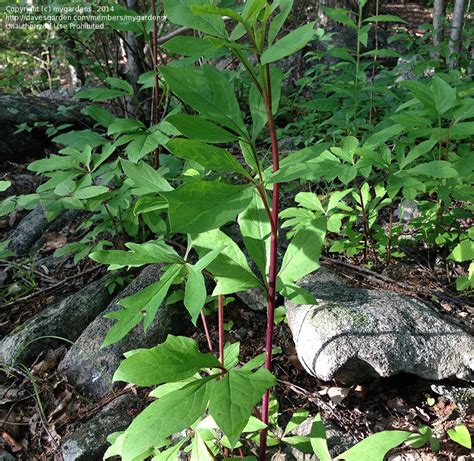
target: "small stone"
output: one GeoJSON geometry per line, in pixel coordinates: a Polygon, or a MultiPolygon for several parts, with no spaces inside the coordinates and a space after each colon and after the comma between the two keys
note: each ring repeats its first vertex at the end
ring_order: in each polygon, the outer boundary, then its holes
{"type": "Polygon", "coordinates": [[[139,401],[138,397],[132,394],[127,394],[118,397],[109,404],[99,413],[91,419],[82,425],[72,434],[63,440],[61,448],[64,461],[85,461],[102,460],[102,457],[109,445],[106,439],[112,433],[125,430],[139,409],[139,401]]]}
{"type": "Polygon", "coordinates": [[[468,380],[473,379],[474,363],[474,338],[458,326],[447,321],[428,305],[414,298],[387,291],[370,290],[348,287],[337,276],[326,269],[321,269],[301,280],[300,285],[311,292],[317,300],[317,305],[295,305],[287,300],[286,305],[288,321],[301,363],[310,374],[326,381],[336,379],[344,383],[360,383],[380,376],[385,377],[404,372],[414,374],[428,380],[439,380],[453,378],[468,380]]]}
{"type": "Polygon", "coordinates": [[[235,295],[248,307],[252,310],[258,312],[265,311],[266,307],[266,301],[263,290],[258,288],[252,288],[245,291],[239,292],[235,295]]]}

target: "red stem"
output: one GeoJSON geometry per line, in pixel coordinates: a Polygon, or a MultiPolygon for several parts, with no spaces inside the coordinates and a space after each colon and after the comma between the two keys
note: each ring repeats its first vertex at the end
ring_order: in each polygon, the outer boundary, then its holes
{"type": "MultiPolygon", "coordinates": [[[[152,50],[152,57],[154,72],[154,84],[152,104],[152,124],[157,124],[159,120],[159,105],[160,101],[159,92],[159,81],[157,72],[158,70],[158,57],[157,59],[158,51],[157,36],[158,32],[156,11],[156,5],[155,0],[151,0],[151,7],[153,19],[153,32],[152,39],[153,43],[152,50]]],[[[153,162],[156,169],[159,165],[159,151],[154,152],[153,162]]]]}
{"type": "MultiPolygon", "coordinates": [[[[224,299],[223,295],[218,295],[218,325],[219,347],[219,359],[223,369],[224,369],[224,299]]],[[[224,458],[229,458],[231,453],[229,449],[224,447],[223,452],[224,458]]],[[[221,380],[224,376],[224,374],[221,374],[221,380]]]]}
{"type": "Polygon", "coordinates": [[[223,367],[224,365],[224,309],[223,296],[218,294],[218,324],[219,346],[219,359],[223,367]]]}
{"type": "MultiPolygon", "coordinates": [[[[271,212],[273,225],[271,233],[269,275],[269,286],[267,302],[267,316],[266,339],[265,361],[264,368],[271,370],[273,342],[274,316],[276,293],[277,258],[278,240],[278,219],[279,197],[279,184],[274,182],[272,197],[272,208],[271,212]]],[[[268,92],[264,97],[271,140],[272,151],[273,173],[279,170],[279,155],[276,131],[272,110],[272,105],[271,84],[269,67],[267,64],[266,69],[266,76],[268,92]]],[[[269,421],[269,402],[270,392],[268,389],[263,396],[262,407],[262,421],[268,425],[269,421]]],[[[265,461],[266,457],[267,433],[267,429],[261,431],[260,436],[259,461],[265,461]]]]}
{"type": "Polygon", "coordinates": [[[206,336],[207,341],[210,352],[213,352],[213,347],[209,331],[205,315],[203,310],[201,310],[200,314],[204,329],[206,336]]]}

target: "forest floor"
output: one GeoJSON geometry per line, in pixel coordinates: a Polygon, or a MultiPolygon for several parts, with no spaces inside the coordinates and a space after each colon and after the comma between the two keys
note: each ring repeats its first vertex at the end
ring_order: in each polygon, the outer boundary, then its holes
{"type": "MultiPolygon", "coordinates": [[[[419,425],[427,425],[433,428],[435,433],[443,433],[460,419],[460,413],[454,401],[433,391],[430,382],[411,375],[402,375],[348,387],[338,382],[323,382],[309,375],[299,363],[288,326],[281,322],[276,329],[275,345],[283,350],[274,360],[274,370],[279,382],[279,389],[276,396],[280,406],[282,425],[296,409],[305,408],[313,414],[320,411],[327,422],[331,421],[344,430],[360,438],[384,429],[416,430],[419,425]]],[[[59,459],[58,450],[60,440],[94,415],[110,401],[110,396],[96,403],[80,395],[55,369],[68,348],[66,344],[58,349],[42,353],[30,368],[19,366],[0,380],[0,424],[4,443],[22,460],[42,460],[59,459]]],[[[450,278],[444,268],[429,267],[422,255],[415,252],[410,260],[390,265],[383,271],[362,269],[359,259],[323,256],[322,264],[338,272],[353,286],[394,291],[432,301],[439,312],[472,332],[474,300],[457,300],[456,295],[445,290],[450,278]]],[[[15,274],[15,283],[1,293],[0,314],[1,336],[5,335],[48,305],[85,286],[103,274],[104,270],[86,258],[76,265],[69,258],[49,272],[38,266],[32,271],[31,262],[19,259],[15,274]]],[[[226,332],[226,342],[242,341],[241,357],[245,361],[264,351],[265,313],[252,311],[237,299],[226,307],[226,321],[233,323],[231,331],[226,332]]],[[[55,249],[80,238],[77,228],[82,218],[78,217],[59,232],[46,236],[46,240],[36,257],[40,259],[52,255],[55,249]]],[[[469,451],[445,439],[442,443],[442,451],[435,456],[428,450],[418,450],[419,459],[455,460],[467,455],[469,451]]],[[[17,215],[2,223],[2,237],[6,237],[21,215],[17,215]]],[[[207,345],[204,333],[199,327],[197,332],[190,331],[205,350],[207,345]]],[[[213,339],[217,337],[215,313],[208,317],[213,339]]],[[[145,390],[129,387],[120,392],[136,392],[143,397],[143,405],[147,400],[145,390]]],[[[463,423],[474,430],[474,417],[468,413],[462,417],[463,423]]],[[[445,385],[466,386],[458,381],[438,383],[445,385]]],[[[27,175],[24,164],[15,168],[27,175]]]]}

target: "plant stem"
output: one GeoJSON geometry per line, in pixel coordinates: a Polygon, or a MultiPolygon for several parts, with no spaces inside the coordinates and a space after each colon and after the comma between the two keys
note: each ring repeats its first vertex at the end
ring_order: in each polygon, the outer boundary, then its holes
{"type": "MultiPolygon", "coordinates": [[[[158,63],[157,65],[158,57],[158,46],[157,42],[158,38],[158,31],[156,11],[156,5],[155,0],[151,0],[151,8],[153,19],[153,35],[152,58],[154,74],[154,83],[152,103],[152,125],[157,124],[159,120],[159,106],[160,102],[159,91],[159,81],[157,71],[158,63]]],[[[153,166],[158,169],[159,166],[159,152],[160,151],[156,150],[153,155],[153,166]]]]}
{"type": "Polygon", "coordinates": [[[213,347],[209,331],[205,315],[203,310],[201,310],[200,314],[204,329],[206,336],[207,341],[210,352],[213,352],[213,347]]]}
{"type": "MultiPolygon", "coordinates": [[[[223,295],[218,295],[218,325],[219,347],[219,360],[221,364],[223,371],[224,369],[224,328],[224,299],[223,295]]],[[[224,447],[223,452],[224,459],[229,458],[231,453],[228,448],[224,447]]],[[[225,376],[222,373],[220,380],[225,376]]]]}
{"type": "Polygon", "coordinates": [[[356,56],[355,78],[354,82],[355,86],[354,97],[354,125],[358,124],[357,123],[357,113],[359,101],[359,81],[360,59],[360,31],[362,27],[362,7],[359,1],[359,6],[357,28],[356,56]]]}
{"type": "Polygon", "coordinates": [[[219,346],[219,359],[223,367],[224,365],[224,308],[223,295],[218,295],[218,324],[219,346]]]}
{"type": "Polygon", "coordinates": [[[389,211],[389,225],[388,238],[386,248],[386,261],[387,265],[390,261],[391,257],[391,252],[393,233],[393,200],[390,204],[389,211]]]}
{"type": "Polygon", "coordinates": [[[357,180],[354,180],[355,184],[358,190],[360,201],[361,211],[363,220],[364,238],[364,263],[367,263],[368,255],[369,235],[370,237],[368,222],[368,218],[366,212],[365,207],[362,190],[357,180]]]}
{"type": "MultiPolygon", "coordinates": [[[[273,342],[274,316],[276,293],[277,258],[278,242],[278,219],[279,197],[279,183],[274,183],[272,197],[272,220],[273,224],[271,232],[270,250],[269,273],[269,284],[267,303],[267,318],[266,335],[265,358],[265,368],[271,370],[273,342]]],[[[270,72],[268,64],[266,67],[266,74],[267,92],[262,94],[265,103],[268,123],[271,139],[273,170],[274,173],[279,170],[279,155],[276,128],[272,111],[272,102],[270,72]]],[[[269,402],[270,392],[268,389],[264,395],[262,403],[262,421],[268,425],[269,419],[269,402]]],[[[264,461],[266,458],[266,448],[267,430],[261,430],[260,437],[259,460],[264,461]]]]}

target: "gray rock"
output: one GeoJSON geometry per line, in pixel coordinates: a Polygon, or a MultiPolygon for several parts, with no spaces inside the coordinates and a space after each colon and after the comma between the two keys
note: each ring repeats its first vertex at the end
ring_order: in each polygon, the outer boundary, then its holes
{"type": "Polygon", "coordinates": [[[127,394],[118,397],[109,404],[99,413],[80,427],[62,442],[61,450],[64,461],[100,461],[109,445],[106,439],[111,433],[123,430],[131,423],[133,416],[139,409],[139,401],[138,397],[132,394],[127,394]]]}
{"type": "MultiPolygon", "coordinates": [[[[114,373],[123,357],[123,353],[132,349],[151,347],[165,340],[168,334],[181,334],[186,330],[189,324],[188,316],[183,306],[179,303],[161,306],[157,313],[155,320],[146,332],[143,331],[143,325],[139,324],[120,342],[104,348],[100,348],[107,333],[115,321],[104,317],[103,315],[123,308],[117,303],[123,298],[138,292],[159,279],[161,272],[160,266],[149,266],[142,271],[120,294],[113,299],[106,310],[89,325],[63,359],[59,366],[59,370],[67,377],[68,381],[84,393],[99,399],[111,392],[110,384],[114,373]]],[[[114,383],[118,387],[120,383],[114,383]]]]}
{"type": "Polygon", "coordinates": [[[15,461],[16,458],[11,454],[8,452],[4,450],[0,449],[0,461],[15,461]]]}
{"type": "Polygon", "coordinates": [[[266,307],[266,301],[263,289],[257,288],[252,288],[235,294],[247,307],[248,307],[252,310],[258,312],[265,311],[266,307]]]}
{"type": "Polygon", "coordinates": [[[61,230],[68,224],[76,218],[81,212],[81,210],[62,210],[59,214],[53,221],[51,221],[41,236],[37,239],[31,247],[32,252],[38,252],[47,241],[47,239],[43,234],[46,233],[53,233],[57,232],[61,230]]]}
{"type": "Polygon", "coordinates": [[[35,359],[38,354],[49,348],[55,348],[65,343],[61,340],[51,339],[41,339],[30,344],[22,351],[23,347],[29,342],[43,336],[56,336],[73,341],[77,339],[84,329],[107,305],[111,297],[106,286],[110,279],[109,275],[90,284],[59,302],[51,305],[29,319],[3,339],[0,343],[0,362],[10,363],[17,361],[28,363],[35,359]]]}
{"type": "Polygon", "coordinates": [[[9,279],[9,275],[7,270],[1,270],[0,273],[0,287],[2,287],[6,285],[9,279]]]}
{"type": "Polygon", "coordinates": [[[31,249],[37,252],[46,241],[42,235],[46,232],[55,232],[63,228],[69,222],[80,213],[80,210],[63,210],[55,219],[50,222],[46,219],[43,207],[38,207],[30,212],[22,219],[9,238],[10,240],[8,248],[13,251],[18,255],[26,255],[31,249]]]}
{"type": "Polygon", "coordinates": [[[302,279],[300,285],[310,291],[318,301],[318,305],[297,305],[286,301],[287,316],[300,361],[309,373],[323,380],[337,379],[346,383],[356,383],[379,376],[386,377],[402,372],[411,373],[430,380],[438,380],[455,377],[467,380],[474,378],[474,338],[459,327],[443,319],[428,305],[416,299],[391,292],[352,288],[344,284],[336,275],[324,268],[302,279]]]}
{"type": "Polygon", "coordinates": [[[42,207],[38,207],[26,215],[20,222],[11,235],[8,247],[18,255],[23,255],[27,253],[35,242],[39,239],[50,224],[45,217],[44,210],[42,207]]]}

